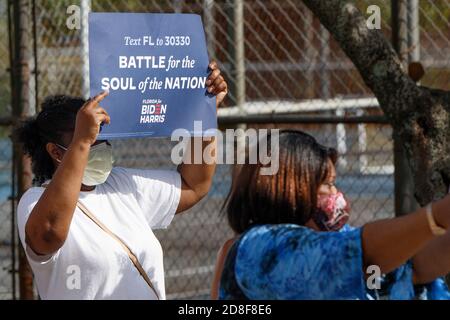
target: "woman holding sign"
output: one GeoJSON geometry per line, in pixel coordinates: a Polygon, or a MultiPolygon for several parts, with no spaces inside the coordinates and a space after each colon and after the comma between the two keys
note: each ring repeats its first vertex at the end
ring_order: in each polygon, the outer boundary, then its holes
{"type": "MultiPolygon", "coordinates": [[[[139,170],[112,166],[112,152],[110,142],[97,140],[100,125],[111,121],[109,115],[99,104],[108,93],[103,93],[87,101],[76,97],[58,96],[47,99],[37,117],[24,123],[16,132],[16,136],[23,145],[24,152],[31,157],[35,180],[42,186],[30,188],[22,197],[18,206],[18,225],[20,238],[34,274],[38,290],[42,299],[165,299],[162,247],[151,230],[168,227],[175,213],[183,212],[197,203],[209,191],[216,164],[181,164],[177,171],[139,170]]],[[[220,104],[227,93],[227,86],[215,62],[209,65],[212,71],[206,82],[208,92],[216,95],[216,105],[220,104]]],[[[207,147],[216,141],[203,142],[203,148],[207,147]]]]}

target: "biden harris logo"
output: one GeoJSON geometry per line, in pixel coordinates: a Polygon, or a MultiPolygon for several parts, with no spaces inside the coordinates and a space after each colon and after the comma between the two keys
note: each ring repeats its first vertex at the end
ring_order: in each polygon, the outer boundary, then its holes
{"type": "Polygon", "coordinates": [[[161,99],[144,99],[142,102],[140,121],[141,124],[150,123],[164,123],[167,109],[167,104],[164,104],[161,99]]]}

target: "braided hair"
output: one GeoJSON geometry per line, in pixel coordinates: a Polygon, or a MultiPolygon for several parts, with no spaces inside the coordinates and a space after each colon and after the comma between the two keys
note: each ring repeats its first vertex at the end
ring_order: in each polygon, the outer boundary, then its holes
{"type": "Polygon", "coordinates": [[[63,144],[62,137],[64,133],[70,133],[74,131],[75,127],[76,114],[86,101],[79,97],[75,97],[64,95],[54,95],[46,98],[41,106],[41,112],[33,118],[22,122],[14,129],[13,138],[22,145],[23,152],[32,158],[32,170],[35,176],[34,183],[41,184],[52,177],[55,167],[52,159],[46,149],[46,144],[50,142],[54,143],[63,144]]]}

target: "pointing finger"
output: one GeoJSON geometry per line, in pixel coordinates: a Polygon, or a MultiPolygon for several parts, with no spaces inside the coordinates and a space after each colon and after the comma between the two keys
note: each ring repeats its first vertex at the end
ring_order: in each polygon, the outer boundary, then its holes
{"type": "Polygon", "coordinates": [[[90,100],[89,101],[86,106],[86,108],[93,108],[97,106],[99,102],[100,102],[110,93],[107,91],[103,91],[103,92],[97,95],[90,100]]]}

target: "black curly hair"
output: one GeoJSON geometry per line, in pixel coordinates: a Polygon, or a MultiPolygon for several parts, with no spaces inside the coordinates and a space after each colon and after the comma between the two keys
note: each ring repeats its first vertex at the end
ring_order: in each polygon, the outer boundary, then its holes
{"type": "Polygon", "coordinates": [[[41,110],[37,116],[22,122],[14,129],[13,138],[22,145],[23,152],[32,158],[32,169],[35,177],[33,183],[41,184],[52,177],[55,169],[52,159],[46,149],[46,144],[50,142],[54,143],[63,144],[62,137],[65,133],[73,132],[75,127],[76,114],[86,101],[83,98],[64,95],[54,95],[46,98],[41,106],[41,110]]]}

